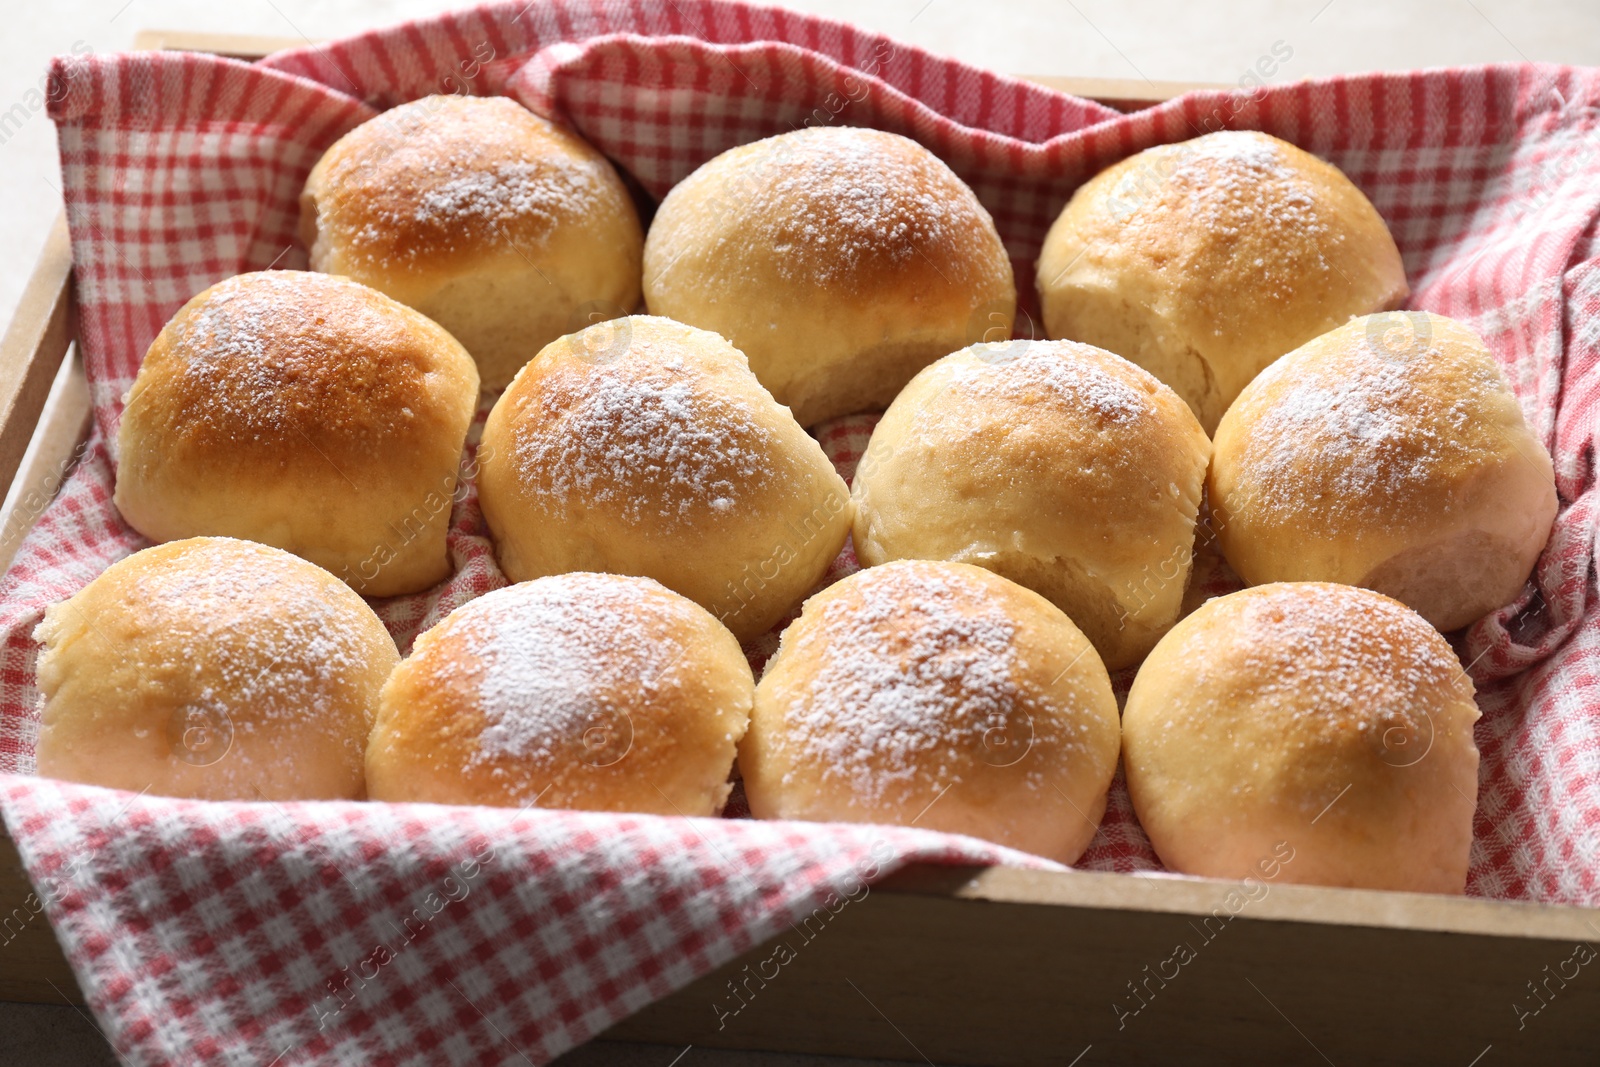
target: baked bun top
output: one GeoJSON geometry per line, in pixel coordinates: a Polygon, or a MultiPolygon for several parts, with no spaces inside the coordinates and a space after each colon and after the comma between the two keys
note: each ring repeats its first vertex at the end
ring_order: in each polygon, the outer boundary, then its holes
{"type": "MultiPolygon", "coordinates": [[[[1086,637],[1042,596],[981,568],[959,563],[914,560],[893,562],[859,572],[808,599],[801,619],[790,626],[758,689],[758,716],[770,717],[760,753],[747,743],[740,757],[772,762],[790,796],[776,799],[804,818],[823,805],[838,817],[911,821],[944,786],[961,783],[951,810],[986,811],[997,824],[1011,825],[1036,816],[1013,803],[1019,790],[1044,790],[1069,782],[1075,768],[1102,793],[1115,763],[1118,730],[1109,679],[1086,637]]],[[[759,766],[745,771],[775,781],[775,774],[759,766]]]]}
{"type": "Polygon", "coordinates": [[[388,681],[367,764],[375,797],[406,790],[410,799],[601,810],[711,814],[725,801],[736,744],[746,729],[754,689],[750,669],[733,636],[703,609],[648,578],[591,573],[569,573],[514,585],[473,600],[420,636],[412,654],[388,681]],[[446,795],[432,794],[433,782],[441,783],[446,795]]]}
{"type": "Polygon", "coordinates": [[[811,588],[846,539],[851,518],[848,489],[819,446],[754,378],[742,353],[716,334],[657,316],[632,316],[557,339],[521,371],[489,415],[483,435],[480,495],[501,564],[512,578],[523,579],[579,569],[650,575],[713,612],[745,641],[765,632],[811,588]]]}
{"type": "Polygon", "coordinates": [[[1477,783],[1474,688],[1450,646],[1426,620],[1395,600],[1355,586],[1308,582],[1264,584],[1207,602],[1172,629],[1145,661],[1129,694],[1124,713],[1124,759],[1133,803],[1161,858],[1173,869],[1219,877],[1241,877],[1281,842],[1293,847],[1294,863],[1285,869],[1287,881],[1459,893],[1465,882],[1477,783]]]}
{"type": "Polygon", "coordinates": [[[1550,459],[1527,430],[1520,406],[1484,342],[1464,324],[1427,312],[1393,312],[1359,318],[1316,338],[1274,363],[1243,391],[1218,427],[1215,444],[1229,471],[1227,497],[1255,523],[1287,528],[1313,520],[1320,535],[1413,539],[1419,530],[1458,523],[1462,486],[1493,465],[1525,463],[1530,479],[1550,482],[1550,459]]]}
{"type": "Polygon", "coordinates": [[[817,126],[733,148],[704,164],[669,192],[651,224],[644,255],[644,296],[650,311],[721,333],[748,355],[753,372],[803,426],[887,404],[916,370],[998,325],[1008,337],[1016,303],[1011,262],[987,211],[960,178],[926,148],[902,136],[865,128],[817,126]]]}
{"type": "Polygon", "coordinates": [[[671,270],[646,272],[651,293],[670,300],[679,284],[706,293],[768,285],[775,293],[794,288],[832,302],[842,295],[933,303],[950,296],[963,297],[998,270],[1009,274],[1009,261],[994,232],[992,220],[967,186],[933,153],[909,138],[867,127],[808,127],[730,149],[700,167],[668,193],[649,235],[649,263],[671,270]]]}
{"type": "Polygon", "coordinates": [[[634,315],[614,328],[630,335],[626,350],[614,357],[594,359],[582,333],[554,342],[521,372],[491,414],[497,432],[509,432],[512,451],[505,457],[523,495],[548,513],[586,521],[601,519],[626,527],[673,531],[723,528],[733,516],[757,514],[764,499],[780,498],[791,489],[780,459],[783,446],[803,440],[804,432],[773,417],[782,413],[749,374],[743,357],[719,336],[664,318],[634,315]]]}
{"type": "MultiPolygon", "coordinates": [[[[1308,748],[1319,755],[1310,760],[1319,776],[1336,776],[1335,764],[1370,775],[1418,757],[1433,729],[1460,724],[1445,716],[1462,711],[1468,723],[1476,719],[1472,683],[1446,640],[1415,611],[1377,592],[1333,583],[1270,583],[1209,600],[1175,627],[1148,660],[1153,687],[1164,677],[1180,686],[1188,736],[1156,731],[1201,768],[1218,767],[1224,753],[1251,765],[1258,783],[1292,784],[1302,772],[1308,748]]],[[[1157,704],[1150,712],[1158,716],[1174,705],[1157,704]]],[[[1254,790],[1232,789],[1242,799],[1254,790]]]]}
{"type": "Polygon", "coordinates": [[[893,432],[886,458],[873,464],[872,477],[858,480],[857,501],[865,506],[868,492],[881,492],[903,516],[874,516],[865,528],[917,542],[945,534],[977,557],[1036,547],[1046,556],[1060,552],[1063,520],[1079,533],[1072,540],[1099,571],[1145,561],[1150,545],[1124,536],[1130,530],[1186,536],[1192,528],[1210,442],[1182,400],[1153,376],[1124,358],[1076,341],[1018,341],[973,345],[941,359],[918,375],[884,417],[893,432]],[[924,457],[939,465],[920,479],[916,464],[904,470],[894,461],[898,452],[924,457]],[[962,519],[982,518],[981,533],[962,519]]]}
{"type": "Polygon", "coordinates": [[[199,537],[151,547],[114,563],[71,599],[49,607],[34,636],[46,645],[39,661],[39,686],[45,697],[38,754],[40,773],[132,790],[214,799],[359,798],[362,794],[362,755],[381,685],[399,658],[392,639],[366,602],[332,574],[285,551],[233,538],[199,537]]]}
{"type": "Polygon", "coordinates": [[[1403,266],[1392,236],[1372,204],[1336,167],[1282,140],[1255,131],[1224,131],[1145,150],[1103,171],[1079,189],[1051,229],[1039,262],[1038,284],[1050,333],[1104,346],[1148,367],[1187,400],[1209,432],[1241,388],[1275,358],[1360,314],[1397,306],[1408,295],[1403,266]],[[1053,308],[1053,293],[1078,298],[1053,308]]]}
{"type": "Polygon", "coordinates": [[[302,201],[301,237],[306,246],[325,246],[331,256],[320,269],[360,276],[404,279],[453,274],[476,263],[487,251],[515,258],[519,248],[540,248],[562,229],[587,227],[603,220],[629,221],[638,230],[635,208],[612,167],[598,151],[567,130],[531,112],[510,98],[436,95],[397,106],[357,127],[334,144],[312,169],[302,201]]]}
{"type": "Polygon", "coordinates": [[[1076,341],[1017,341],[970,346],[943,358],[921,372],[895,400],[878,425],[854,484],[856,553],[867,564],[906,557],[947,559],[984,566],[1044,594],[1085,631],[1111,670],[1136,662],[1177,615],[1186,580],[1210,442],[1184,401],[1155,377],[1122,357],[1076,341]]]}
{"type": "Polygon", "coordinates": [[[265,470],[370,485],[412,478],[419,458],[453,470],[478,393],[478,376],[471,358],[445,330],[415,311],[349,279],[314,272],[268,271],[238,275],[204,290],[180,309],[151,345],[128,399],[120,435],[125,462],[204,470],[209,477],[265,470]]]}

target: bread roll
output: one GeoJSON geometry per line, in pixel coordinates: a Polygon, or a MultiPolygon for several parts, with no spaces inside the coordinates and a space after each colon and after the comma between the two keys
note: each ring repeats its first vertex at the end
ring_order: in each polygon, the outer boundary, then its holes
{"type": "Polygon", "coordinates": [[[1332,581],[1369,587],[1406,603],[1443,631],[1464,626],[1519,595],[1549,535],[1558,506],[1551,463],[1484,343],[1463,324],[1421,311],[1360,318],[1308,343],[1270,367],[1239,396],[1219,427],[1209,485],[1219,542],[1232,567],[1251,584],[1279,581],[1332,581]]]}
{"type": "Polygon", "coordinates": [[[924,365],[973,340],[1008,338],[1015,310],[1012,264],[989,215],[970,190],[943,162],[913,140],[877,130],[831,126],[806,128],[734,148],[708,161],[668,193],[654,219],[645,246],[644,294],[649,311],[720,333],[746,354],[757,377],[804,427],[851,412],[883,408],[924,365]]]}
{"type": "Polygon", "coordinates": [[[418,313],[347,279],[305,272],[270,271],[241,275],[214,285],[185,304],[151,344],[128,398],[119,430],[115,504],[131,526],[155,542],[204,535],[235,536],[283,548],[334,572],[364,595],[385,596],[418,591],[445,579],[450,571],[445,542],[464,440],[476,407],[479,383],[471,359],[447,332],[418,313]]]}
{"type": "Polygon", "coordinates": [[[200,537],[152,547],[118,561],[71,598],[48,608],[33,637],[44,644],[36,671],[43,700],[36,766],[42,776],[156,795],[218,800],[360,799],[363,795],[363,754],[384,681],[399,659],[393,642],[380,620],[358,595],[327,572],[279,549],[228,538],[200,537]]]}
{"type": "Polygon", "coordinates": [[[853,484],[855,552],[866,566],[907,558],[950,560],[984,567],[1041,593],[1083,629],[1110,670],[1136,663],[1178,618],[1191,567],[1197,513],[1211,443],[1181,399],[1145,371],[1116,355],[1073,341],[1020,341],[963,348],[923,370],[895,400],[875,429],[853,484]]]}
{"type": "Polygon", "coordinates": [[[899,824],[968,834],[1067,863],[1077,860],[1098,829],[1119,752],[1118,712],[1108,676],[1089,642],[1067,617],[1037,594],[981,568],[955,563],[903,560],[856,573],[808,599],[801,617],[788,627],[757,688],[750,729],[739,749],[739,763],[751,810],[755,817],[899,824]]]}
{"type": "Polygon", "coordinates": [[[480,450],[480,498],[502,568],[515,582],[579,569],[649,576],[711,611],[743,641],[768,631],[813,588],[842,546],[851,525],[850,493],[820,448],[754,378],[742,354],[717,335],[662,318],[639,316],[592,327],[549,344],[500,398],[487,420],[480,450]]]}
{"type": "Polygon", "coordinates": [[[1263,862],[1279,861],[1277,879],[1288,882],[1461,894],[1465,885],[1478,783],[1473,686],[1446,641],[1418,615],[1387,597],[1352,587],[1319,582],[1263,585],[1209,601],[1175,627],[1143,662],[1123,713],[1124,765],[1135,812],[1163,863],[1173,871],[1220,878],[1260,877],[1263,862]]]}
{"type": "Polygon", "coordinates": [[[716,815],[727,798],[736,744],[746,730],[753,696],[753,676],[735,638],[705,610],[647,578],[572,572],[511,586],[472,600],[419,637],[412,653],[388,679],[366,757],[370,794],[377,800],[642,812],[696,816],[716,815]]]}
{"type": "Polygon", "coordinates": [[[454,334],[475,357],[485,388],[500,388],[545,344],[585,323],[589,311],[611,317],[633,311],[639,303],[642,231],[630,194],[606,158],[571,132],[531,113],[510,98],[435,95],[398,106],[355,128],[328,149],[309,175],[301,200],[301,236],[314,270],[353,277],[426,314],[454,334]]]}
{"type": "Polygon", "coordinates": [[[1038,263],[1037,282],[1047,334],[1097,345],[1137,362],[1175,390],[1190,406],[1209,434],[1239,391],[1274,359],[1354,316],[1399,306],[1408,295],[1401,258],[1385,224],[1366,197],[1335,167],[1285,142],[1255,131],[1224,131],[1145,150],[1098,174],[1076,192],[1048,233],[1038,263]]]}

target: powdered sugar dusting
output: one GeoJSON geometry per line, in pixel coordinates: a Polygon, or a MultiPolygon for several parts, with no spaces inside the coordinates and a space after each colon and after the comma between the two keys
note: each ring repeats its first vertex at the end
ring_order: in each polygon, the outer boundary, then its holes
{"type": "MultiPolygon", "coordinates": [[[[159,635],[166,649],[182,648],[192,655],[199,688],[186,692],[188,713],[196,721],[227,724],[237,735],[246,736],[261,722],[307,720],[316,723],[328,698],[344,699],[345,688],[364,671],[364,636],[358,624],[359,606],[335,595],[344,589],[329,575],[326,589],[308,572],[312,566],[282,552],[224,538],[209,538],[174,549],[159,548],[164,558],[143,568],[129,599],[139,604],[138,616],[159,635]]],[[[47,621],[35,636],[41,640],[53,629],[47,621]]]]}
{"type": "MultiPolygon", "coordinates": [[[[1072,342],[1014,341],[971,346],[967,351],[977,356],[977,360],[954,363],[952,385],[964,395],[978,401],[1014,401],[1037,395],[1053,406],[1073,411],[1091,411],[1108,422],[1127,423],[1151,409],[1150,393],[1130,385],[1092,358],[1079,358],[1072,342]]],[[[1156,382],[1146,371],[1129,364],[1129,376],[1156,382]]]]}
{"type": "MultiPolygon", "coordinates": [[[[982,264],[969,255],[951,256],[948,251],[958,235],[979,231],[990,226],[974,196],[937,162],[895,136],[868,129],[826,126],[785,134],[713,162],[727,193],[716,204],[720,213],[735,212],[742,226],[756,224],[782,278],[819,285],[839,284],[869,264],[901,268],[928,263],[951,282],[968,283],[982,264]]],[[[705,240],[699,218],[677,227],[678,238],[696,242],[705,240]]],[[[738,259],[740,249],[723,248],[722,255],[738,259]]],[[[670,263],[676,254],[669,248],[662,253],[670,263]]]]}
{"type": "Polygon", "coordinates": [[[1273,230],[1315,235],[1326,231],[1312,184],[1284,161],[1282,146],[1265,135],[1244,131],[1223,131],[1207,135],[1175,147],[1178,161],[1170,179],[1189,194],[1192,205],[1200,211],[1208,232],[1232,236],[1247,227],[1265,226],[1273,230]]]}
{"type": "Polygon", "coordinates": [[[545,379],[536,401],[537,414],[519,435],[513,452],[523,483],[541,488],[564,507],[604,505],[629,524],[691,522],[707,513],[733,513],[743,499],[763,491],[772,477],[766,457],[779,447],[771,431],[743,400],[711,388],[678,357],[644,367],[642,358],[591,366],[581,372],[555,372],[545,379]]]}
{"type": "Polygon", "coordinates": [[[340,256],[378,267],[424,264],[441,254],[492,246],[539,249],[567,222],[581,220],[601,206],[610,210],[623,204],[622,192],[605,159],[506,97],[464,98],[435,96],[401,105],[357,128],[332,150],[317,202],[318,225],[342,235],[340,256]]]}
{"type": "Polygon", "coordinates": [[[1486,394],[1499,384],[1490,367],[1454,368],[1447,390],[1431,382],[1445,356],[1437,347],[1423,347],[1401,360],[1365,339],[1343,347],[1338,359],[1291,357],[1272,366],[1257,379],[1252,391],[1268,390],[1271,398],[1248,426],[1242,465],[1254,506],[1293,510],[1314,503],[1320,512],[1339,514],[1405,498],[1434,480],[1443,470],[1470,462],[1478,455],[1476,415],[1484,409],[1486,394]]]}
{"type": "Polygon", "coordinates": [[[789,742],[800,746],[812,764],[864,802],[880,799],[888,786],[931,778],[950,783],[991,731],[1005,731],[1015,722],[1022,696],[1013,678],[1015,627],[1002,610],[959,582],[915,566],[889,565],[864,572],[854,585],[860,601],[843,597],[829,601],[811,627],[827,641],[830,654],[785,716],[789,742]]]}
{"type": "Polygon", "coordinates": [[[1332,270],[1325,251],[1347,239],[1344,227],[1329,226],[1330,209],[1320,203],[1320,189],[1291,155],[1293,147],[1253,131],[1220,131],[1180,143],[1155,147],[1132,157],[1109,193],[1108,205],[1117,225],[1161,248],[1176,249],[1179,255],[1206,254],[1220,246],[1228,252],[1235,279],[1252,279],[1258,295],[1286,298],[1301,284],[1296,281],[1312,266],[1325,273],[1332,270]]]}
{"type": "Polygon", "coordinates": [[[566,160],[553,159],[537,164],[526,161],[503,161],[486,170],[456,174],[421,192],[416,203],[415,216],[419,221],[437,218],[448,221],[469,217],[500,221],[526,215],[542,216],[553,220],[559,210],[575,211],[582,194],[592,191],[594,184],[594,168],[578,166],[566,160]]]}
{"type": "Polygon", "coordinates": [[[130,394],[127,419],[162,422],[170,448],[185,440],[221,440],[245,445],[289,442],[299,450],[309,440],[318,448],[335,447],[336,463],[380,455],[376,442],[423,428],[437,389],[430,376],[434,367],[448,363],[449,352],[431,347],[406,317],[409,313],[346,278],[304,271],[267,271],[236,276],[212,287],[180,312],[163,332],[130,394]]]}
{"type": "Polygon", "coordinates": [[[413,258],[428,250],[452,250],[473,234],[485,231],[503,238],[512,225],[525,239],[544,240],[556,231],[560,219],[579,217],[587,204],[604,193],[598,166],[552,155],[535,162],[508,159],[478,169],[469,161],[446,161],[428,167],[432,184],[424,184],[417,197],[389,210],[379,210],[355,233],[353,254],[372,260],[380,258],[413,258]],[[392,233],[427,233],[428,242],[394,242],[392,233]]]}
{"type": "Polygon", "coordinates": [[[1426,621],[1402,605],[1364,590],[1318,583],[1268,586],[1240,593],[1238,625],[1230,628],[1234,647],[1242,651],[1244,663],[1219,656],[1207,642],[1192,642],[1185,648],[1188,665],[1199,680],[1214,669],[1250,679],[1253,690],[1263,701],[1335,724],[1349,722],[1397,760],[1418,755],[1433,733],[1427,710],[1464,674],[1451,648],[1426,621]]]}
{"type": "Polygon", "coordinates": [[[597,729],[611,736],[628,715],[619,691],[644,704],[676,680],[682,649],[649,624],[649,615],[641,610],[639,580],[598,574],[576,573],[507,587],[470,602],[453,616],[452,628],[472,646],[482,666],[478,694],[486,724],[478,740],[479,759],[528,758],[549,762],[584,747],[586,734],[597,729]]]}
{"type": "Polygon", "coordinates": [[[215,422],[222,419],[246,432],[278,427],[293,414],[291,385],[301,370],[285,338],[305,326],[298,321],[290,331],[281,330],[280,308],[297,318],[306,301],[306,285],[319,286],[320,281],[295,272],[263,272],[233,278],[215,288],[193,313],[180,321],[174,350],[183,352],[185,376],[213,400],[206,409],[191,414],[215,422]]]}

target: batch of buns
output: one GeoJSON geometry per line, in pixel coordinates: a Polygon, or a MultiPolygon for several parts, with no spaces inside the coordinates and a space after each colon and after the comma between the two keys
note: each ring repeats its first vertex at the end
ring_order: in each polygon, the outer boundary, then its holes
{"type": "Polygon", "coordinates": [[[339,139],[310,173],[300,205],[311,270],[245,273],[204,290],[177,312],[148,350],[121,417],[115,505],[154,546],[117,562],[39,625],[40,774],[132,790],[205,799],[362,799],[716,815],[739,777],[754,817],[893,823],[968,833],[1070,864],[1097,833],[1120,759],[1137,817],[1168,869],[1237,878],[1292,847],[1285,880],[1450,892],[1464,889],[1477,789],[1474,688],[1443,635],[1520,595],[1557,512],[1551,463],[1483,342],[1457,321],[1398,308],[1409,295],[1400,256],[1379,214],[1337,168],[1266,134],[1224,131],[1138,153],[1085,183],[1044,238],[1036,280],[1046,340],[1011,339],[1017,301],[1011,261],[989,214],[951,169],[915,141],[867,128],[804,128],[722,152],[669,191],[645,233],[630,192],[601,153],[507,98],[432,97],[390,110],[339,139]],[[430,619],[405,660],[366,598],[419,593],[449,578],[451,514],[489,534],[508,585],[430,619]],[[848,487],[807,428],[850,413],[886,409],[848,487]],[[1250,588],[1195,605],[1196,544],[1211,539],[1250,588]],[[742,647],[792,617],[758,683],[742,647]],[[814,593],[851,535],[862,569],[814,593]],[[467,446],[481,392],[500,389],[474,451],[467,446]],[[1120,712],[1108,672],[1139,667],[1120,712]],[[483,516],[459,513],[474,480],[483,516]]]}

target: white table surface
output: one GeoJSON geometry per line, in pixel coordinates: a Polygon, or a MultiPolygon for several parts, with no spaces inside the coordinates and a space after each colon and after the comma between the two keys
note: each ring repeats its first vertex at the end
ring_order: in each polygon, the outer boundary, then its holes
{"type": "MultiPolygon", "coordinates": [[[[1007,73],[1234,82],[1277,44],[1293,51],[1272,81],[1283,82],[1344,72],[1527,60],[1600,66],[1600,0],[1140,0],[791,0],[787,7],[843,18],[928,49],[1007,73]]],[[[29,90],[38,88],[49,56],[87,47],[101,53],[130,47],[136,30],[154,28],[324,39],[456,6],[447,0],[58,0],[42,3],[8,3],[0,38],[0,242],[0,329],[7,323],[61,202],[53,126],[42,112],[28,111],[29,90]]],[[[0,1004],[0,1063],[83,1067],[116,1062],[86,1016],[73,1009],[0,1004]]],[[[758,1063],[765,1067],[866,1067],[867,1061],[631,1046],[581,1049],[562,1062],[567,1067],[669,1067],[700,1067],[758,1063]]]]}

